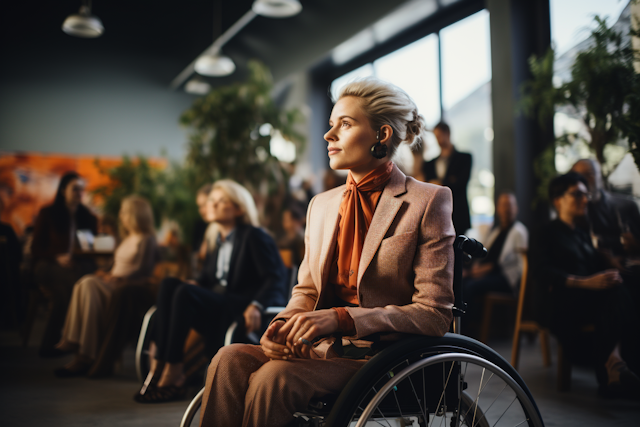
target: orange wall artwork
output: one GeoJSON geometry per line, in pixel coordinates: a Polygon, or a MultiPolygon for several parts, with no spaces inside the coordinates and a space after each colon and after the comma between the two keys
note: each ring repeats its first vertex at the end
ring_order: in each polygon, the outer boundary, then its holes
{"type": "Polygon", "coordinates": [[[96,156],[88,155],[80,155],[50,154],[27,152],[0,152],[0,196],[4,206],[0,220],[12,225],[17,235],[21,237],[27,227],[34,224],[36,216],[41,208],[53,202],[59,181],[62,175],[69,171],[75,171],[86,180],[86,188],[83,198],[83,203],[96,213],[100,214],[100,201],[91,195],[91,191],[100,186],[109,185],[111,179],[105,174],[101,173],[100,168],[107,169],[117,166],[122,162],[122,158],[102,156],[98,158],[99,168],[96,164],[96,156]]]}

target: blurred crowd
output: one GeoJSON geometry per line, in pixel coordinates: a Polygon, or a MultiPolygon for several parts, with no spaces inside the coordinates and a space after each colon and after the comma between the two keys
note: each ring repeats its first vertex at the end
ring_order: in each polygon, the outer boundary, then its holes
{"type": "MultiPolygon", "coordinates": [[[[146,199],[133,194],[123,200],[118,218],[98,218],[82,203],[83,179],[76,172],[62,175],[53,203],[43,209],[21,242],[8,224],[0,224],[3,275],[2,322],[4,327],[20,327],[27,341],[38,301],[48,302],[46,324],[39,348],[40,357],[50,358],[73,354],[73,360],[54,371],[58,377],[89,376],[95,378],[111,375],[126,345],[139,337],[145,315],[152,306],[157,307],[147,335],[150,356],[147,376],[135,399],[143,404],[182,399],[191,372],[185,367],[185,348],[192,330],[197,331],[205,355],[210,358],[222,344],[229,325],[237,323],[242,336],[261,332],[267,307],[286,305],[296,270],[305,255],[305,217],[308,203],[313,195],[309,184],[284,199],[279,208],[281,223],[275,234],[260,226],[254,198],[242,185],[226,179],[201,187],[196,196],[200,218],[193,228],[192,246],[180,252],[188,254],[169,261],[163,246],[178,245],[172,241],[157,243],[152,208],[146,199]],[[100,250],[82,241],[87,236],[112,236],[114,247],[100,250]]],[[[554,214],[530,241],[527,227],[518,220],[518,200],[513,192],[498,194],[495,225],[484,241],[488,255],[464,269],[464,290],[471,325],[482,317],[483,298],[491,292],[517,297],[523,269],[523,256],[528,256],[538,320],[556,336],[571,356],[591,360],[603,394],[614,396],[629,386],[640,386],[637,331],[640,276],[640,215],[636,202],[606,190],[598,162],[586,158],[577,162],[569,173],[556,177],[549,186],[549,200],[554,214]]],[[[454,204],[453,223],[458,235],[471,228],[466,192],[472,161],[470,154],[458,152],[452,144],[448,125],[441,123],[433,130],[441,149],[440,156],[413,169],[417,179],[452,188],[454,204]]],[[[323,178],[324,191],[344,184],[345,177],[329,169],[323,178]]]]}

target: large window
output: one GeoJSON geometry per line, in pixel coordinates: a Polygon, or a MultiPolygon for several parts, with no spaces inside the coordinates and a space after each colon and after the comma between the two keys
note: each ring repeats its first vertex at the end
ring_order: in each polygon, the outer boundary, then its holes
{"type": "MultiPolygon", "coordinates": [[[[618,31],[628,33],[631,23],[629,15],[626,9],[630,7],[628,0],[550,0],[551,22],[551,35],[556,57],[554,75],[554,84],[559,85],[571,78],[571,68],[578,52],[588,44],[591,31],[595,27],[594,16],[597,15],[606,19],[609,26],[615,23],[618,31]]],[[[557,109],[554,119],[554,128],[556,136],[567,134],[578,134],[577,142],[571,145],[564,145],[556,147],[555,166],[560,173],[567,172],[578,159],[593,156],[585,142],[590,137],[578,112],[568,106],[557,109]]],[[[605,153],[607,160],[604,169],[609,171],[618,166],[609,176],[609,184],[623,192],[634,192],[635,196],[640,196],[640,176],[627,149],[626,143],[622,140],[619,145],[609,145],[605,153]]]]}
{"type": "MultiPolygon", "coordinates": [[[[354,78],[372,75],[395,84],[412,96],[430,129],[441,120],[448,122],[452,130],[452,141],[458,150],[473,154],[472,175],[468,190],[472,219],[475,224],[491,222],[494,210],[493,202],[492,145],[493,134],[492,127],[490,82],[491,78],[490,55],[489,12],[483,10],[441,30],[439,34],[432,34],[423,38],[335,80],[332,85],[332,93],[354,78]]],[[[423,160],[429,160],[438,156],[440,151],[433,135],[429,131],[423,153],[423,160]]],[[[399,154],[399,163],[404,172],[412,173],[414,158],[406,147],[399,154]]]]}

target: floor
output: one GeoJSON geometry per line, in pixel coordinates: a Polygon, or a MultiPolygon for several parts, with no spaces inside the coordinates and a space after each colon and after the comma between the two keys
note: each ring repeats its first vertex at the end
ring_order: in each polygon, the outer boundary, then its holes
{"type": "MultiPolygon", "coordinates": [[[[110,379],[92,380],[83,378],[69,379],[56,379],[53,374],[53,369],[65,363],[65,359],[38,359],[37,354],[37,345],[42,326],[42,317],[37,323],[28,346],[22,349],[20,338],[16,331],[0,331],[0,370],[2,377],[0,384],[0,425],[5,427],[22,426],[74,427],[78,426],[134,426],[177,427],[189,401],[157,405],[143,405],[135,403],[132,398],[138,387],[133,361],[133,349],[128,349],[123,358],[123,363],[117,375],[110,379]]],[[[593,374],[587,369],[574,366],[572,380],[572,392],[560,393],[555,390],[555,364],[548,368],[543,368],[539,343],[523,341],[520,373],[528,385],[540,409],[546,426],[639,426],[640,400],[606,400],[596,396],[597,385],[593,374]]],[[[504,357],[510,359],[510,342],[506,339],[499,339],[489,343],[504,357]]],[[[197,386],[190,393],[197,393],[197,386]]]]}

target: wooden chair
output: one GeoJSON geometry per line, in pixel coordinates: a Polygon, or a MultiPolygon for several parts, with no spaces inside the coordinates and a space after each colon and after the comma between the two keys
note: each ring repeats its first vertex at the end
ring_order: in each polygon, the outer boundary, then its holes
{"type": "Polygon", "coordinates": [[[542,350],[543,364],[546,367],[550,366],[551,362],[549,343],[549,333],[548,329],[541,327],[537,322],[529,320],[523,321],[522,317],[523,313],[525,297],[527,293],[528,271],[528,260],[527,256],[524,252],[522,255],[523,261],[523,268],[518,300],[515,327],[512,346],[512,352],[511,365],[517,369],[519,360],[520,340],[521,333],[526,332],[537,334],[539,335],[542,350]]]}
{"type": "Polygon", "coordinates": [[[517,300],[515,296],[509,294],[496,292],[490,292],[484,297],[483,308],[483,320],[481,326],[480,341],[487,344],[489,336],[491,324],[491,320],[493,315],[493,310],[495,306],[505,306],[510,309],[517,307],[517,300]]]}

